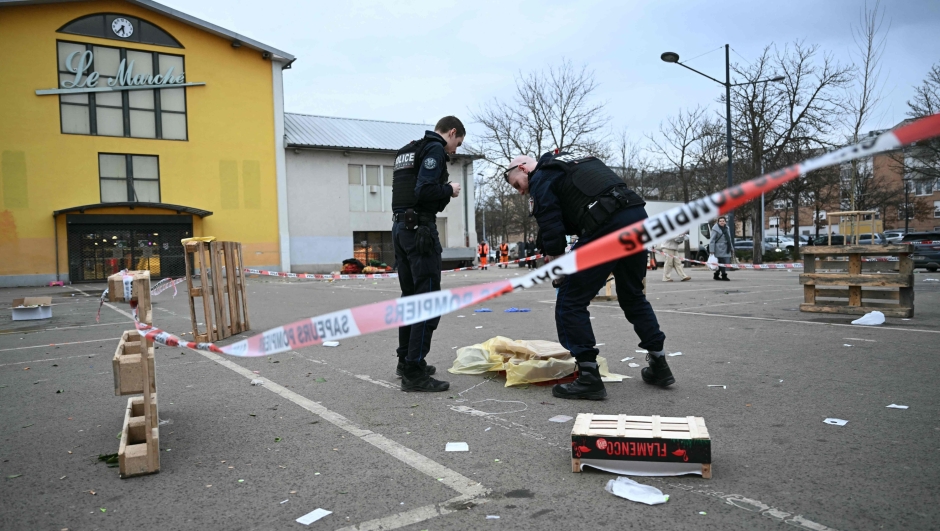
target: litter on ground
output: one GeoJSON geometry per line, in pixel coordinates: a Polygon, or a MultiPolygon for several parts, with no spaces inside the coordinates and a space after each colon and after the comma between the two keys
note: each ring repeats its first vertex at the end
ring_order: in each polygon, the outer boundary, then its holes
{"type": "Polygon", "coordinates": [[[564,415],[557,415],[547,420],[551,422],[562,423],[567,422],[573,419],[573,417],[564,415]]]}
{"type": "Polygon", "coordinates": [[[325,347],[337,347],[341,344],[337,341],[326,341],[321,344],[325,347]]]}
{"type": "Polygon", "coordinates": [[[632,368],[636,368],[640,367],[640,365],[636,363],[629,363],[628,366],[632,368]]]}
{"type": "Polygon", "coordinates": [[[885,320],[885,317],[883,313],[879,311],[873,311],[868,313],[867,313],[862,317],[851,322],[851,324],[856,325],[861,325],[872,326],[884,324],[885,320]]]}
{"type": "Polygon", "coordinates": [[[673,353],[669,353],[666,355],[672,357],[677,356],[681,356],[682,354],[682,352],[677,352],[673,353]]]}
{"type": "Polygon", "coordinates": [[[492,311],[491,309],[485,308],[482,308],[474,310],[474,312],[479,313],[491,313],[492,311]]]}
{"type": "Polygon", "coordinates": [[[526,308],[518,308],[512,307],[505,310],[506,313],[523,313],[530,312],[530,309],[526,308]]]}
{"type": "Polygon", "coordinates": [[[250,384],[253,386],[260,386],[264,384],[264,381],[260,379],[253,379],[250,384]]]}
{"type": "Polygon", "coordinates": [[[909,408],[909,406],[903,405],[893,404],[891,404],[885,407],[895,409],[901,409],[905,410],[909,408]]]}
{"type": "Polygon", "coordinates": [[[638,483],[626,477],[619,476],[614,480],[609,480],[604,490],[619,497],[649,505],[653,505],[665,503],[669,497],[663,494],[661,490],[651,486],[638,483]]]}
{"type": "Polygon", "coordinates": [[[710,384],[706,386],[709,387],[713,387],[717,388],[719,387],[723,389],[727,389],[727,386],[722,384],[710,384]]]}
{"type": "Polygon", "coordinates": [[[832,425],[841,426],[842,426],[846,425],[848,421],[846,420],[834,418],[825,418],[824,423],[832,425]]]}
{"type": "Polygon", "coordinates": [[[464,442],[446,442],[445,452],[469,452],[469,448],[468,443],[464,442]]]}
{"type": "Polygon", "coordinates": [[[622,359],[621,362],[628,361],[634,359],[634,357],[626,357],[622,359]]]}
{"type": "Polygon", "coordinates": [[[297,519],[295,521],[304,525],[309,525],[314,522],[332,513],[332,511],[328,511],[321,508],[317,508],[317,509],[297,519]]]}

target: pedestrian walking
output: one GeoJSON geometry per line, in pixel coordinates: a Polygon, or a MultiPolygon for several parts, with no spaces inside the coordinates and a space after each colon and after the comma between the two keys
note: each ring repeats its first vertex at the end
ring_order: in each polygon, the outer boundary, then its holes
{"type": "MultiPolygon", "coordinates": [[[[709,245],[709,252],[715,255],[719,264],[731,264],[734,251],[734,246],[727,224],[726,218],[723,216],[718,218],[717,224],[712,227],[709,245]]],[[[719,267],[714,273],[713,280],[727,281],[731,280],[727,277],[727,268],[723,267],[719,267]]]]}
{"type": "Polygon", "coordinates": [[[682,262],[679,257],[680,249],[689,239],[688,232],[675,238],[668,239],[662,245],[662,250],[667,254],[664,258],[663,277],[663,282],[672,282],[671,273],[674,270],[682,282],[692,280],[690,276],[686,275],[683,269],[682,262]]]}
{"type": "Polygon", "coordinates": [[[525,244],[525,254],[528,260],[526,262],[528,269],[535,269],[537,266],[537,260],[530,258],[535,256],[538,252],[537,245],[534,237],[530,235],[527,242],[525,244]]]}

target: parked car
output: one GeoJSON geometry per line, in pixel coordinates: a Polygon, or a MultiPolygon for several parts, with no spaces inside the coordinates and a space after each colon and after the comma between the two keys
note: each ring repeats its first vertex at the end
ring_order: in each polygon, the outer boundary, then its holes
{"type": "Polygon", "coordinates": [[[936,272],[940,266],[940,242],[940,232],[918,232],[906,234],[902,239],[902,243],[907,242],[911,242],[932,241],[933,243],[928,244],[914,243],[914,249],[913,260],[915,268],[925,268],[931,272],[936,272]]]}
{"type": "Polygon", "coordinates": [[[895,244],[900,243],[906,232],[902,229],[891,229],[883,232],[883,234],[887,240],[891,244],[895,244]]]}
{"type": "MultiPolygon", "coordinates": [[[[736,254],[740,251],[752,252],[754,243],[752,239],[743,239],[734,242],[734,247],[736,254]]],[[[785,252],[785,250],[781,248],[777,248],[774,243],[769,243],[766,241],[762,242],[765,253],[770,252],[785,252]]]]}
{"type": "Polygon", "coordinates": [[[775,236],[765,236],[763,241],[767,244],[770,244],[770,248],[777,248],[784,249],[787,251],[791,251],[794,244],[794,241],[788,237],[782,236],[779,237],[775,236]]]}
{"type": "Polygon", "coordinates": [[[817,237],[812,240],[812,245],[823,246],[834,245],[832,246],[841,245],[847,245],[846,240],[850,245],[852,242],[852,237],[846,238],[845,236],[837,234],[833,234],[831,237],[831,243],[828,235],[821,235],[817,237]]]}
{"type": "Polygon", "coordinates": [[[858,239],[858,244],[865,245],[883,245],[888,243],[888,241],[884,234],[880,233],[860,233],[858,239]]]}

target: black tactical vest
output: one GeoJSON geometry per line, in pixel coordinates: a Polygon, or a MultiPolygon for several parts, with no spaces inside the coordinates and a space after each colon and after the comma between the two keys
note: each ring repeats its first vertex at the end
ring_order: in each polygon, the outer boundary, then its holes
{"type": "Polygon", "coordinates": [[[583,218],[588,208],[598,197],[606,194],[616,187],[621,187],[623,194],[629,201],[623,206],[642,205],[646,203],[634,192],[628,189],[624,181],[600,160],[592,155],[563,153],[540,165],[537,169],[562,170],[566,176],[556,180],[553,185],[553,191],[560,201],[565,229],[568,234],[582,234],[587,227],[583,218]]]}
{"type": "MultiPolygon", "coordinates": [[[[418,173],[422,165],[425,148],[430,142],[441,142],[437,138],[427,136],[411,142],[399,150],[396,155],[392,184],[392,211],[401,211],[411,208],[417,211],[435,214],[443,210],[449,201],[441,201],[443,207],[436,202],[432,204],[419,204],[415,192],[418,173]]],[[[449,176],[445,159],[440,178],[440,184],[447,184],[449,176]]]]}

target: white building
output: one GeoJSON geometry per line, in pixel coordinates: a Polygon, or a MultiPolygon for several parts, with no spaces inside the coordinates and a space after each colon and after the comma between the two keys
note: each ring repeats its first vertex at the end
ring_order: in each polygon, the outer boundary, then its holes
{"type": "MultiPolygon", "coordinates": [[[[431,125],[352,119],[285,113],[284,123],[287,176],[287,204],[291,272],[328,272],[340,269],[343,259],[355,257],[367,264],[367,259],[376,259],[390,266],[394,265],[394,250],[391,237],[391,185],[395,153],[410,141],[422,138],[431,125]]],[[[476,242],[473,209],[473,157],[461,148],[448,164],[449,180],[461,184],[461,192],[436,219],[443,248],[465,248],[476,242]]]]}

